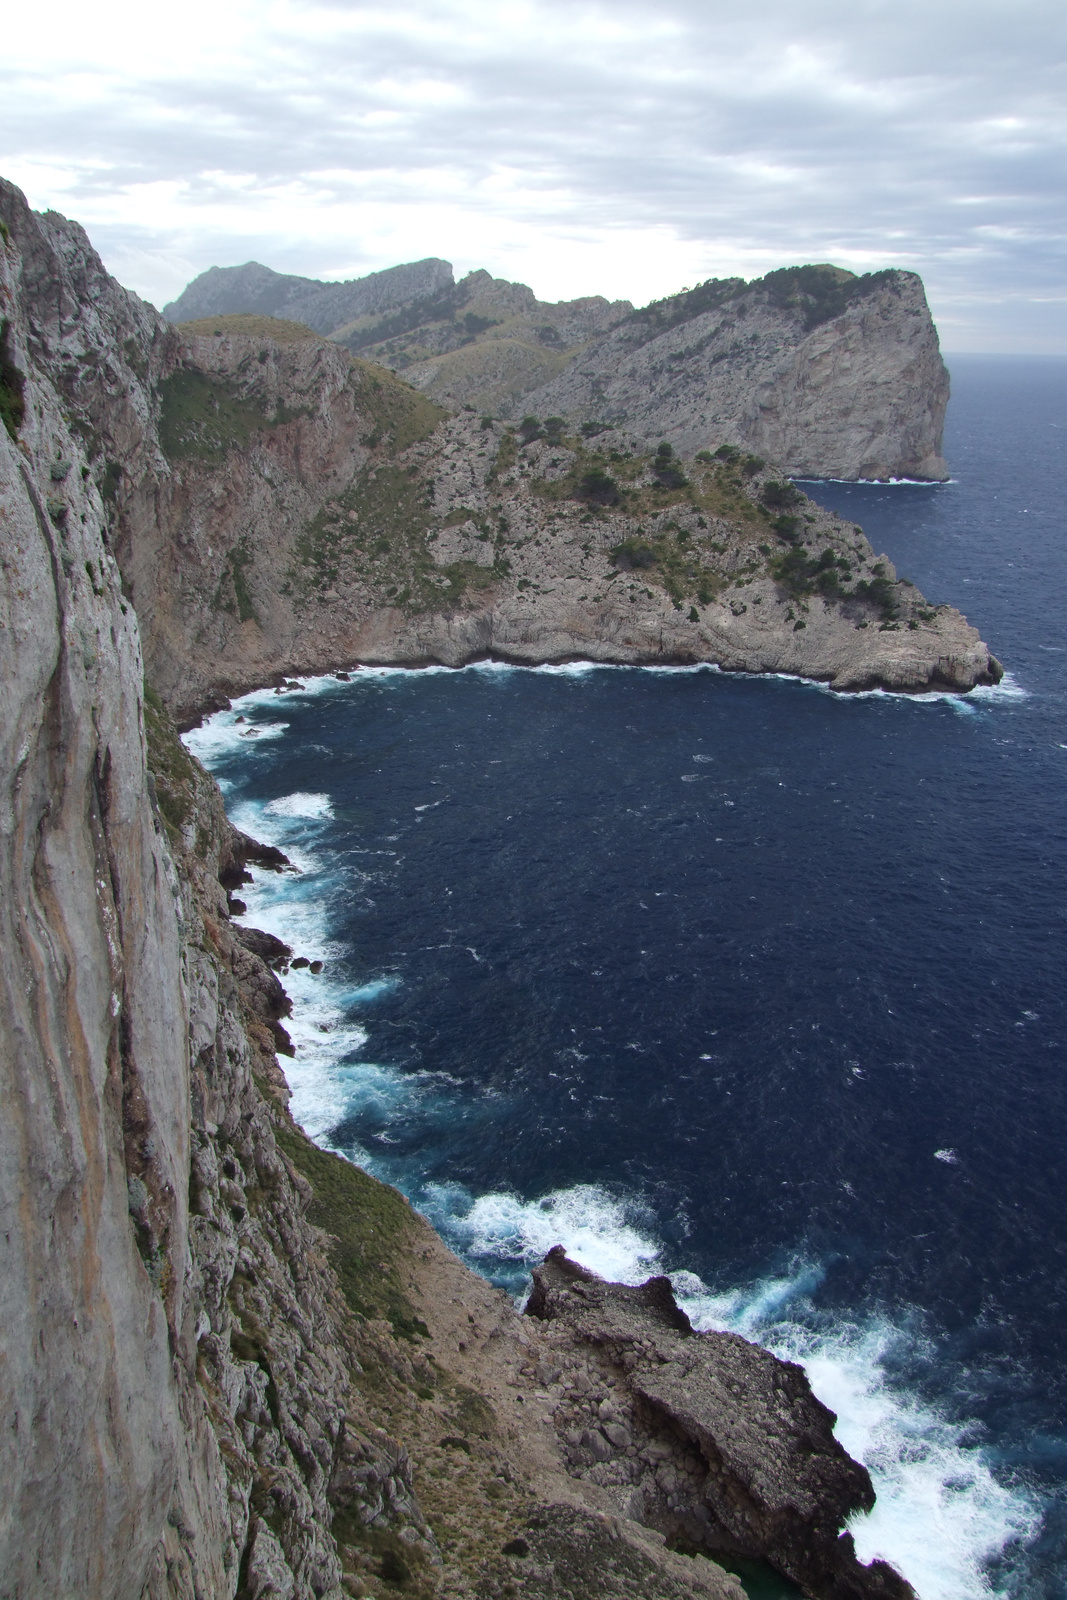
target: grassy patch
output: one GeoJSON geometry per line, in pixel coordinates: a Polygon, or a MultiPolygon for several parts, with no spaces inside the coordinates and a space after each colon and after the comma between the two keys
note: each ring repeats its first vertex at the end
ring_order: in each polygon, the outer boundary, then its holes
{"type": "Polygon", "coordinates": [[[400,1286],[404,1255],[412,1241],[417,1224],[408,1202],[396,1191],[340,1157],[320,1150],[296,1126],[280,1125],[275,1128],[277,1143],[313,1188],[315,1197],[307,1214],[310,1221],[331,1236],[328,1255],[350,1307],[360,1318],[388,1320],[397,1336],[410,1340],[428,1333],[400,1286]]]}
{"type": "Polygon", "coordinates": [[[165,454],[172,460],[194,458],[217,464],[223,461],[229,449],[246,446],[253,433],[270,425],[270,420],[258,402],[239,393],[234,386],[190,368],[183,368],[164,379],[161,385],[160,441],[165,454]]]}
{"type": "Polygon", "coordinates": [[[196,790],[196,776],[194,766],[158,694],[146,683],[144,687],[144,713],[148,768],[154,781],[157,803],[169,835],[175,842],[193,810],[196,790]]]}
{"type": "Polygon", "coordinates": [[[360,406],[371,413],[373,420],[372,436],[377,435],[376,444],[383,443],[386,456],[401,453],[411,445],[427,439],[450,413],[437,405],[420,392],[382,368],[361,360],[354,360],[352,379],[360,406]]]}
{"type": "Polygon", "coordinates": [[[0,323],[0,417],[10,437],[15,441],[25,416],[24,375],[15,365],[10,353],[9,344],[10,321],[5,318],[0,323]]]}

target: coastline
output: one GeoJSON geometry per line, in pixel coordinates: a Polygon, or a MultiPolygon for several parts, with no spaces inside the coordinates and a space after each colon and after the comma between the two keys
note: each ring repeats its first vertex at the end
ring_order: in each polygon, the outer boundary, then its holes
{"type": "MultiPolygon", "coordinates": [[[[880,1554],[909,1571],[907,1558],[925,1516],[939,1503],[935,1492],[942,1477],[967,1485],[968,1497],[955,1508],[960,1516],[978,1514],[1009,1539],[1026,1515],[998,1485],[962,1430],[892,1387],[882,1360],[911,1339],[905,1325],[862,1321],[857,1327],[825,1322],[810,1305],[813,1266],[799,1266],[792,1282],[769,1279],[715,1295],[681,1266],[672,1270],[676,1293],[696,1326],[733,1329],[806,1366],[817,1394],[841,1414],[841,1432],[854,1456],[868,1457],[879,1498],[874,1521],[851,1524],[863,1560],[880,1554]],[[921,1457],[914,1457],[917,1439],[923,1440],[921,1457]]],[[[414,1189],[411,1194],[444,1238],[470,1265],[515,1288],[515,1275],[501,1277],[494,1256],[511,1253],[517,1271],[528,1272],[550,1243],[561,1242],[604,1275],[635,1283],[661,1267],[663,1248],[639,1220],[602,1191],[535,1197],[471,1194],[428,1207],[414,1189]]],[[[305,908],[323,900],[312,879],[305,880],[299,906],[289,899],[288,884],[267,878],[264,892],[276,903],[250,905],[248,917],[289,941],[300,954],[338,957],[341,953],[318,912],[320,943],[310,944],[305,908]]],[[[330,1110],[331,1060],[323,1056],[305,1073],[299,1057],[287,1067],[294,1091],[292,1109],[318,1139],[344,1114],[344,1091],[330,1110]]],[[[288,850],[304,828],[305,846],[314,855],[315,816],[322,817],[324,796],[294,795],[274,805],[266,824],[270,840],[288,850]]],[[[346,1068],[347,1090],[402,1105],[405,1075],[377,1065],[368,1069],[364,1090],[358,1067],[346,1068]]],[[[298,980],[311,1006],[302,1035],[322,1047],[323,978],[298,980]]],[[[282,711],[289,697],[267,689],[254,696],[263,709],[282,711]]],[[[251,810],[237,815],[238,825],[263,837],[263,818],[251,810]]],[[[592,665],[524,669],[580,677],[598,669],[592,665]]],[[[398,1182],[397,1173],[366,1153],[368,1166],[387,1182],[398,1182]]],[[[426,1073],[413,1089],[422,1094],[449,1093],[426,1073]]],[[[304,692],[316,695],[345,687],[323,676],[304,692]]],[[[701,666],[651,668],[664,673],[715,670],[701,666]]],[[[392,675],[411,668],[367,668],[367,676],[392,675]]],[[[334,1035],[342,1055],[357,1042],[334,1035]]],[[[335,1018],[344,1014],[344,995],[332,1007],[335,1018]]],[[[464,670],[512,670],[480,664],[464,670]]],[[[1026,693],[1009,685],[1002,693],[1026,693]]]]}

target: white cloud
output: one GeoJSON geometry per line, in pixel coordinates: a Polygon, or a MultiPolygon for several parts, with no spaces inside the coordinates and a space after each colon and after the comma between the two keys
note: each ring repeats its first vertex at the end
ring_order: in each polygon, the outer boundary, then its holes
{"type": "Polygon", "coordinates": [[[1063,7],[1040,0],[859,0],[754,0],[744,8],[707,0],[511,0],[398,0],[392,7],[312,0],[191,0],[176,13],[110,0],[94,6],[46,0],[6,26],[7,89],[0,108],[1,168],[39,206],[54,205],[81,220],[117,275],[160,305],[203,267],[257,258],[281,270],[345,277],[429,253],[529,282],[546,299],[598,292],[641,301],[710,275],[753,274],[797,260],[834,260],[862,271],[888,263],[919,269],[956,348],[1067,348],[1067,317],[1061,308],[1065,242],[1061,172],[1067,133],[1063,7]]]}

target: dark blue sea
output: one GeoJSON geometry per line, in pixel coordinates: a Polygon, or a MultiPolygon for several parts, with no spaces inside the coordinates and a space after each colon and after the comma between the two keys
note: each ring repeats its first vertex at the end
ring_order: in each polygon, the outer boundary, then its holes
{"type": "Polygon", "coordinates": [[[953,360],[946,486],[809,484],[813,496],[853,519],[932,600],[960,606],[1008,669],[1003,685],[964,697],[839,696],[804,682],[687,670],[589,668],[360,671],[349,684],[316,680],[303,693],[250,695],[187,738],[220,779],[238,825],[288,850],[303,874],[263,880],[249,892],[249,917],[327,964],[321,978],[294,971],[293,1111],[313,1135],[401,1187],[475,1267],[520,1295],[529,1265],[558,1241],[604,1275],[632,1279],[667,1270],[695,1322],[735,1329],[806,1365],[817,1393],[839,1413],[838,1437],[872,1469],[879,1505],[853,1528],[861,1556],[893,1560],[926,1600],[1067,1595],[1067,1011],[1063,959],[1067,921],[1067,361],[972,357],[953,360]]]}

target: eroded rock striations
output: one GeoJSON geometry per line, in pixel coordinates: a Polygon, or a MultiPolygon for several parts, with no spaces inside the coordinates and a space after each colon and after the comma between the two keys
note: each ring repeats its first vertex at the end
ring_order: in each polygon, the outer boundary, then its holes
{"type": "MultiPolygon", "coordinates": [[[[0,188],[0,542],[3,988],[0,992],[0,1243],[5,1298],[0,1323],[0,1593],[11,1600],[340,1600],[341,1595],[584,1595],[741,1600],[740,1585],[711,1556],[754,1552],[817,1595],[906,1595],[895,1574],[857,1566],[838,1534],[843,1516],[870,1501],[867,1477],[831,1443],[828,1419],[795,1371],[742,1343],[690,1337],[661,1287],[614,1291],[553,1258],[541,1274],[530,1317],[464,1267],[397,1193],[308,1141],[286,1111],[284,946],[230,920],[247,875],[293,869],[228,824],[218,789],[183,749],[167,707],[198,706],[222,684],[352,647],[462,657],[491,646],[499,607],[519,656],[545,638],[519,609],[556,562],[588,561],[586,593],[641,580],[658,611],[613,599],[645,656],[653,614],[670,621],[674,592],[720,571],[684,551],[707,531],[736,562],[743,531],[766,532],[766,476],[724,461],[694,501],[673,483],[674,466],[619,452],[620,511],[605,494],[580,446],[439,417],[422,397],[300,331],[187,343],[107,277],[80,228],[52,215],[36,218],[10,186],[0,188]],[[408,599],[380,608],[401,569],[410,575],[408,599]],[[159,691],[143,686],[142,636],[159,691]]],[[[814,622],[816,586],[803,538],[781,537],[780,578],[814,622]]],[[[833,605],[884,611],[892,581],[871,568],[870,589],[833,605]]],[[[960,618],[956,662],[974,678],[989,662],[960,618]]],[[[580,634],[553,620],[552,651],[580,634]]]]}

